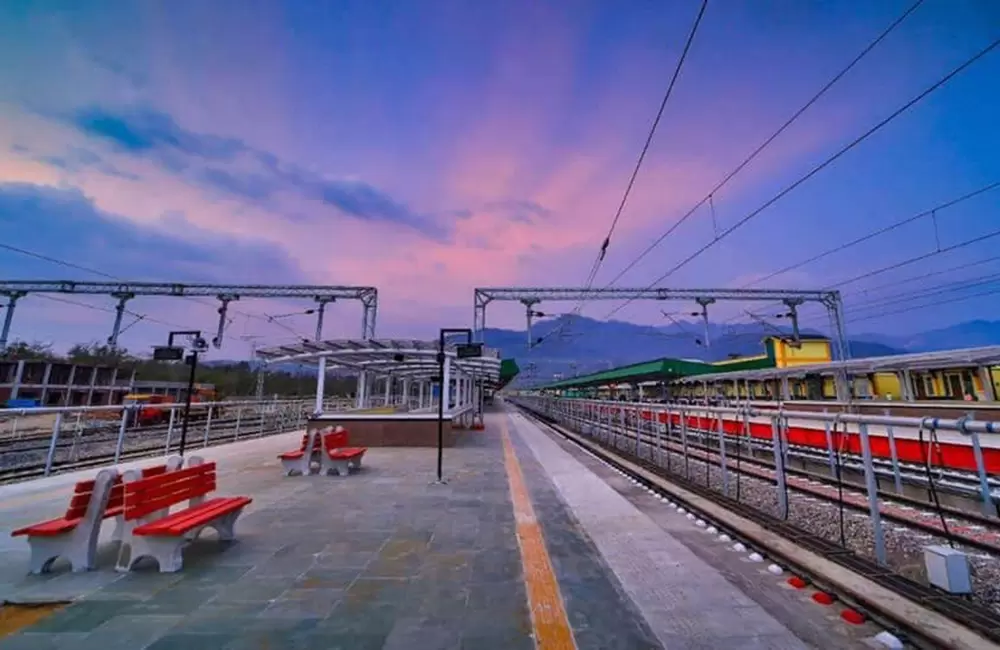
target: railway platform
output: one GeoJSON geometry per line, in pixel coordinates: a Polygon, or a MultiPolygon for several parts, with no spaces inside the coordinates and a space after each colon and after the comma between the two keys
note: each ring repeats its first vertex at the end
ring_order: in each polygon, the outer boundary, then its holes
{"type": "Polygon", "coordinates": [[[69,602],[51,615],[0,639],[0,650],[63,648],[85,649],[252,648],[560,649],[709,648],[868,648],[879,628],[872,624],[847,625],[836,608],[820,606],[763,563],[755,562],[579,448],[553,436],[512,409],[501,405],[485,417],[485,431],[468,431],[444,455],[445,484],[435,482],[435,449],[370,448],[361,471],[346,477],[285,477],[275,455],[298,445],[301,431],[199,450],[196,454],[219,463],[219,494],[248,495],[255,499],[236,526],[236,542],[223,547],[210,534],[186,550],[182,572],[162,575],[153,565],[126,574],[113,571],[114,558],[102,553],[95,571],[71,574],[61,563],[45,576],[26,576],[28,553],[24,539],[10,539],[8,530],[63,513],[73,482],[94,475],[94,470],[1,487],[0,596],[9,603],[69,602]]]}

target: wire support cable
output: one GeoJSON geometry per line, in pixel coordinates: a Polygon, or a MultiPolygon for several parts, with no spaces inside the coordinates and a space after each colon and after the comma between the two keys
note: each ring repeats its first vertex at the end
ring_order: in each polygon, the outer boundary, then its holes
{"type": "MultiPolygon", "coordinates": [[[[652,289],[661,282],[683,268],[737,230],[751,221],[777,202],[898,118],[991,52],[1000,45],[1000,38],[998,38],[901,106],[803,175],[780,191],[761,205],[721,232],[718,237],[707,243],[679,262],[648,285],[647,289],[652,289]]],[[[628,300],[604,317],[609,318],[634,300],[628,300]]]]}
{"type": "MultiPolygon", "coordinates": [[[[715,218],[713,197],[735,177],[752,162],[824,95],[922,4],[923,0],[917,0],[859,53],[856,57],[835,75],[814,95],[773,133],[720,181],[699,201],[646,248],[612,279],[606,286],[611,287],[674,232],[705,204],[709,203],[712,210],[713,222],[715,218]]],[[[714,235],[717,239],[719,235],[717,226],[714,227],[714,235]]]]}

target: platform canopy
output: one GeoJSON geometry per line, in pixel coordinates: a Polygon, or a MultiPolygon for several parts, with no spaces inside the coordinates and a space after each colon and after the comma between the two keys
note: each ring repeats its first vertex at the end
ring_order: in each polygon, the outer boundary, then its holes
{"type": "MultiPolygon", "coordinates": [[[[414,379],[429,379],[438,375],[437,355],[439,350],[439,342],[408,339],[342,339],[343,340],[307,341],[257,350],[256,356],[271,365],[283,363],[318,363],[320,359],[325,359],[327,368],[339,368],[414,379]]],[[[452,370],[497,384],[500,378],[501,361],[497,350],[485,348],[481,357],[458,358],[455,343],[446,343],[445,354],[450,360],[452,370]]]]}
{"type": "Polygon", "coordinates": [[[804,377],[811,374],[829,376],[841,371],[854,375],[911,371],[926,371],[959,368],[979,368],[1000,365],[1000,346],[986,346],[986,347],[863,358],[817,364],[810,364],[779,368],[706,374],[681,378],[678,383],[695,383],[738,380],[761,381],[785,378],[804,377]]]}

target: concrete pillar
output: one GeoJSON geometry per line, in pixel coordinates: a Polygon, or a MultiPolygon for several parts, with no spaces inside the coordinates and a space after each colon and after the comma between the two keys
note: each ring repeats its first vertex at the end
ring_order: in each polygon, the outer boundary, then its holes
{"type": "Polygon", "coordinates": [[[402,381],[402,397],[401,404],[405,407],[409,407],[411,391],[410,379],[405,377],[402,381]]]}
{"type": "Polygon", "coordinates": [[[326,362],[326,357],[319,357],[318,364],[316,382],[316,389],[314,409],[314,415],[320,415],[323,413],[323,404],[325,392],[326,362]]]}
{"type": "Polygon", "coordinates": [[[391,406],[391,399],[392,387],[393,381],[391,376],[385,376],[383,407],[384,406],[391,406]]]}
{"type": "Polygon", "coordinates": [[[23,377],[25,360],[20,360],[16,362],[15,373],[13,379],[11,391],[10,395],[10,399],[17,399],[19,390],[23,377]]]}
{"type": "Polygon", "coordinates": [[[418,408],[424,408],[424,391],[425,381],[418,381],[418,408]]]}
{"type": "MultiPolygon", "coordinates": [[[[43,374],[40,404],[44,408],[47,404],[48,392],[52,366],[51,362],[45,362],[44,370],[43,374]]],[[[88,406],[90,403],[88,399],[88,406]]]]}
{"type": "Polygon", "coordinates": [[[366,392],[367,374],[364,370],[358,373],[356,389],[356,408],[360,409],[364,408],[366,392]]]}

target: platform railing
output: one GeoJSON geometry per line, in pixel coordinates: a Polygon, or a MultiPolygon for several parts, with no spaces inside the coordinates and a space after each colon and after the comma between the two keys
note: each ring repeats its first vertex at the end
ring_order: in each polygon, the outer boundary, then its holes
{"type": "MultiPolygon", "coordinates": [[[[184,418],[184,403],[0,409],[0,481],[11,481],[53,474],[57,472],[148,456],[166,455],[180,449],[184,418]]],[[[214,402],[196,402],[191,404],[185,442],[186,450],[304,429],[307,418],[315,408],[315,400],[264,399],[214,402]]],[[[353,401],[333,398],[324,403],[324,411],[346,410],[353,401]]]]}
{"type": "Polygon", "coordinates": [[[774,505],[773,514],[782,519],[789,519],[789,461],[794,454],[788,442],[789,425],[814,424],[819,435],[824,434],[830,472],[839,482],[851,456],[852,470],[862,475],[872,532],[874,558],[883,565],[887,563],[886,536],[881,514],[885,501],[879,496],[879,478],[886,479],[886,464],[879,465],[872,452],[872,429],[889,439],[893,483],[898,493],[903,494],[903,478],[908,478],[896,456],[893,432],[916,428],[929,450],[937,432],[958,432],[972,449],[975,465],[972,496],[977,494],[983,515],[996,521],[997,509],[982,454],[980,435],[1000,433],[1000,423],[962,419],[916,418],[753,408],[745,405],[718,406],[687,404],[640,403],[533,395],[513,396],[512,401],[594,440],[653,463],[688,480],[699,480],[730,497],[740,498],[741,481],[747,483],[746,477],[740,477],[739,461],[754,462],[754,451],[768,457],[768,482],[773,485],[773,490],[759,484],[755,487],[771,493],[761,497],[774,505]],[[847,433],[856,433],[861,453],[843,453],[847,433]],[[761,423],[769,427],[770,440],[760,438],[761,423]],[[756,424],[758,435],[751,437],[751,424],[756,424]],[[731,469],[734,454],[737,470],[731,469]]]}

